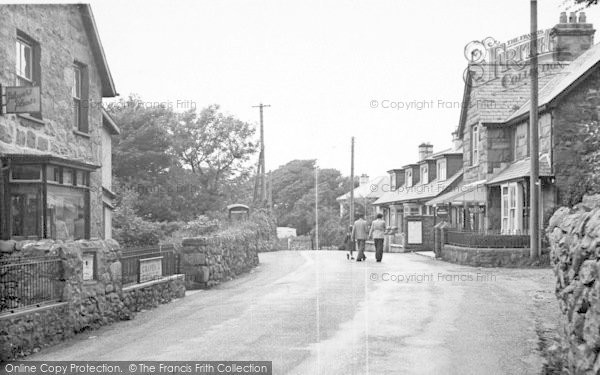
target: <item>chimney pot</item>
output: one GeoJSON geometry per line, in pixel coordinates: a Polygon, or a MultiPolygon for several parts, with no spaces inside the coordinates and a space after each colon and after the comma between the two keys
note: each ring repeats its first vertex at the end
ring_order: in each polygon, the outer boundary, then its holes
{"type": "Polygon", "coordinates": [[[587,21],[585,12],[580,12],[579,15],[579,23],[586,23],[587,21]]]}
{"type": "Polygon", "coordinates": [[[561,24],[567,23],[567,16],[566,12],[561,12],[560,15],[559,23],[563,23],[561,24]]]}
{"type": "Polygon", "coordinates": [[[574,23],[578,22],[576,20],[576,16],[575,12],[570,12],[569,19],[569,23],[574,23]]]}
{"type": "Polygon", "coordinates": [[[427,143],[422,143],[419,147],[419,161],[421,161],[433,154],[433,147],[431,144],[427,143]]]}

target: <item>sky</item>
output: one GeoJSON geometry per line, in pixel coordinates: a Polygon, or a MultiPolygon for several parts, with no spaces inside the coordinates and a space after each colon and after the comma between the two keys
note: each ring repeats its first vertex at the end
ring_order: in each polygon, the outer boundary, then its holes
{"type": "MultiPolygon", "coordinates": [[[[355,137],[355,175],[365,173],[373,177],[418,160],[418,144],[429,141],[437,152],[452,145],[452,134],[458,123],[464,85],[463,72],[467,63],[463,50],[469,42],[490,37],[504,41],[529,33],[529,0],[431,0],[427,1],[383,0],[322,1],[308,0],[195,0],[144,1],[102,0],[91,2],[99,33],[118,92],[124,97],[135,92],[146,102],[164,102],[181,111],[194,105],[199,109],[215,103],[225,112],[257,125],[259,120],[258,103],[270,104],[264,113],[266,156],[266,170],[272,170],[294,159],[317,159],[319,167],[339,169],[345,176],[350,174],[350,138],[355,137]]],[[[558,21],[562,0],[539,0],[539,29],[552,28],[558,21]]],[[[600,6],[586,10],[588,21],[600,25],[600,6]]]]}

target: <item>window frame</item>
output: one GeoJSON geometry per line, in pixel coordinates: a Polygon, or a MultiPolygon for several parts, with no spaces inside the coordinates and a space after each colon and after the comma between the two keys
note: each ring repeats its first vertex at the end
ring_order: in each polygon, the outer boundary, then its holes
{"type": "Polygon", "coordinates": [[[421,175],[420,179],[422,185],[423,184],[424,185],[429,183],[429,171],[428,164],[425,164],[420,167],[420,173],[421,175]]]}
{"type": "Polygon", "coordinates": [[[447,178],[447,160],[444,158],[437,160],[436,165],[436,179],[439,181],[445,181],[447,178]]]}
{"type": "Polygon", "coordinates": [[[15,71],[15,86],[34,86],[34,46],[32,42],[26,38],[17,35],[16,44],[15,71]],[[29,50],[30,59],[28,69],[30,77],[27,77],[20,74],[23,69],[21,58],[23,54],[21,54],[23,47],[27,47],[29,50]]]}
{"type": "Polygon", "coordinates": [[[65,166],[47,160],[41,161],[32,161],[10,162],[10,167],[7,180],[8,180],[4,187],[6,196],[9,203],[5,213],[0,213],[3,221],[7,220],[5,228],[7,232],[2,234],[2,238],[18,239],[53,239],[49,234],[48,221],[48,186],[59,187],[65,189],[71,189],[83,192],[83,215],[84,222],[83,235],[83,239],[90,239],[91,213],[91,204],[89,183],[90,179],[89,175],[90,171],[85,168],[65,166]],[[35,231],[36,235],[14,235],[14,213],[12,201],[12,197],[24,192],[23,186],[36,186],[38,197],[37,195],[38,204],[36,214],[36,227],[35,231]],[[41,175],[40,179],[34,180],[30,179],[26,180],[13,179],[13,172],[14,168],[22,166],[39,166],[41,175]],[[65,184],[62,178],[62,174],[65,169],[70,169],[74,175],[77,175],[77,171],[81,171],[84,177],[85,181],[88,185],[73,185],[74,182],[65,184]],[[58,182],[48,178],[48,174],[51,169],[53,167],[60,171],[60,180],[58,182]]]}
{"type": "Polygon", "coordinates": [[[73,103],[73,129],[77,134],[89,135],[90,131],[89,126],[90,125],[89,118],[88,104],[89,102],[89,77],[87,65],[77,61],[75,61],[72,66],[73,74],[73,78],[71,94],[73,103]]]}
{"type": "Polygon", "coordinates": [[[501,185],[501,233],[506,234],[519,234],[523,232],[523,189],[521,184],[517,182],[510,182],[501,185]]]}
{"type": "MultiPolygon", "coordinates": [[[[35,86],[40,87],[40,92],[42,89],[41,58],[41,48],[39,43],[21,30],[17,29],[16,34],[15,53],[20,43],[29,47],[31,51],[31,63],[29,68],[31,72],[31,78],[24,77],[19,74],[20,72],[17,65],[17,59],[20,59],[20,51],[15,57],[15,85],[20,87],[35,86]]],[[[18,116],[34,122],[40,122],[42,119],[42,114],[43,108],[41,108],[40,112],[35,112],[27,114],[26,113],[18,114],[18,116]]]]}
{"type": "Polygon", "coordinates": [[[472,158],[471,163],[474,166],[479,164],[480,154],[480,123],[474,123],[471,128],[471,147],[472,145],[471,154],[472,158]]]}
{"type": "Polygon", "coordinates": [[[406,187],[412,187],[413,185],[413,179],[412,172],[412,168],[410,168],[406,170],[405,175],[405,181],[406,187]]]}

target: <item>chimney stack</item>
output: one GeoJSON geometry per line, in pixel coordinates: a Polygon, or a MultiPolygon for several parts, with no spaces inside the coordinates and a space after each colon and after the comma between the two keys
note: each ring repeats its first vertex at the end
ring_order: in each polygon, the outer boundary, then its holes
{"type": "Polygon", "coordinates": [[[559,20],[559,24],[553,27],[550,33],[550,36],[554,50],[553,59],[556,62],[566,62],[574,60],[587,50],[593,46],[595,30],[592,24],[588,23],[585,12],[579,12],[579,19],[575,12],[571,12],[567,20],[566,12],[561,12],[559,20]]]}
{"type": "Polygon", "coordinates": [[[462,142],[458,134],[458,131],[453,131],[452,134],[453,149],[456,150],[460,149],[462,146],[462,142]]]}
{"type": "Polygon", "coordinates": [[[431,144],[427,143],[422,143],[419,147],[419,161],[421,161],[433,154],[433,147],[431,144]]]}
{"type": "Polygon", "coordinates": [[[365,185],[369,183],[369,176],[366,174],[362,174],[360,177],[359,181],[359,185],[361,186],[365,185]]]}

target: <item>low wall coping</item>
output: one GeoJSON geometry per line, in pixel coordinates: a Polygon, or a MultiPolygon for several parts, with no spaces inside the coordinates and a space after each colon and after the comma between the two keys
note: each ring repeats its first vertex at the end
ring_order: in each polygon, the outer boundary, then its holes
{"type": "Polygon", "coordinates": [[[453,250],[461,250],[474,252],[478,251],[491,252],[500,252],[504,251],[511,252],[518,252],[520,253],[525,252],[529,253],[531,248],[488,248],[490,247],[485,248],[469,247],[458,246],[454,245],[444,244],[442,248],[447,248],[453,250]]]}
{"type": "Polygon", "coordinates": [[[174,274],[176,275],[165,276],[159,279],[147,281],[147,282],[125,286],[122,289],[123,292],[127,292],[133,290],[142,289],[146,287],[174,280],[179,280],[177,279],[185,280],[185,275],[183,274],[174,274]]]}
{"type": "Polygon", "coordinates": [[[56,308],[63,307],[69,305],[69,302],[53,302],[55,303],[50,303],[37,307],[31,307],[20,309],[14,312],[4,313],[0,314],[0,320],[10,319],[32,313],[36,313],[56,308]]]}

